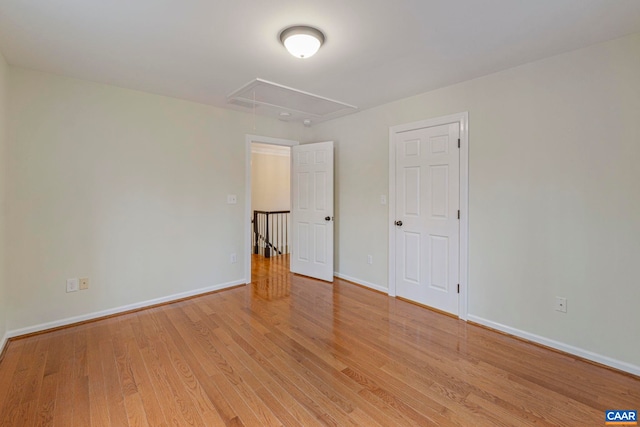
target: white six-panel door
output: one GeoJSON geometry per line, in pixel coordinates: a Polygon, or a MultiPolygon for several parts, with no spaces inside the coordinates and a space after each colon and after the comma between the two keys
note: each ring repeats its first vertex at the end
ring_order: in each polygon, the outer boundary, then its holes
{"type": "Polygon", "coordinates": [[[333,201],[333,141],[300,145],[292,147],[292,249],[290,257],[290,268],[292,272],[332,282],[334,274],[333,267],[334,206],[333,201]]]}
{"type": "Polygon", "coordinates": [[[460,159],[458,145],[460,134],[460,124],[456,122],[397,133],[395,137],[396,177],[395,254],[396,295],[454,314],[458,314],[459,240],[460,230],[458,215],[460,186],[459,177],[460,159]]]}

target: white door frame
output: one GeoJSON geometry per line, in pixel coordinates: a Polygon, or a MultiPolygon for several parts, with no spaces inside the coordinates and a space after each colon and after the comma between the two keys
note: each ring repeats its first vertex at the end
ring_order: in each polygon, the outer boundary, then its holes
{"type": "Polygon", "coordinates": [[[396,134],[413,130],[458,122],[460,126],[460,215],[459,275],[460,285],[459,307],[458,314],[459,318],[466,321],[468,314],[468,221],[468,188],[469,184],[468,161],[468,112],[461,113],[394,126],[389,128],[389,239],[389,256],[388,263],[389,267],[388,290],[389,296],[396,296],[396,251],[395,238],[396,228],[394,224],[396,212],[396,151],[394,142],[396,134]]]}
{"type": "Polygon", "coordinates": [[[245,284],[251,283],[251,265],[252,243],[252,229],[251,225],[252,215],[252,206],[251,202],[252,196],[251,186],[252,182],[251,169],[251,143],[253,142],[273,145],[288,146],[290,147],[299,145],[299,141],[246,134],[245,137],[245,216],[245,249],[244,258],[245,284]]]}

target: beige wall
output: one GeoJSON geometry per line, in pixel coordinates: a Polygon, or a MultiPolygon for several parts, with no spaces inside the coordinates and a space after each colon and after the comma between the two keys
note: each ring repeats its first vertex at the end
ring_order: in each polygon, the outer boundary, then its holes
{"type": "Polygon", "coordinates": [[[279,121],[257,117],[246,114],[164,97],[15,68],[10,69],[10,114],[8,210],[8,240],[12,248],[8,255],[9,301],[9,329],[14,331],[89,313],[101,312],[146,301],[242,281],[243,276],[244,226],[245,133],[296,139],[295,127],[279,121]],[[66,278],[90,277],[90,290],[65,294],[66,278]],[[227,194],[237,194],[238,204],[227,205],[227,194]],[[230,252],[238,253],[238,263],[230,264],[230,252]]]}
{"type": "Polygon", "coordinates": [[[6,83],[8,76],[8,66],[0,52],[0,351],[2,351],[5,334],[7,330],[7,310],[9,305],[7,300],[6,289],[6,280],[5,257],[6,249],[5,226],[6,194],[6,175],[7,167],[5,150],[7,139],[7,122],[6,118],[7,114],[7,87],[6,83]]]}
{"type": "Polygon", "coordinates": [[[288,156],[259,153],[252,153],[252,176],[251,180],[252,188],[252,209],[266,211],[281,211],[290,209],[290,157],[288,156]]]}
{"type": "MultiPolygon", "coordinates": [[[[509,328],[629,364],[632,370],[640,370],[640,312],[636,307],[640,292],[634,266],[640,252],[640,194],[636,188],[640,178],[640,35],[636,35],[540,61],[317,125],[309,130],[279,122],[248,115],[164,97],[9,67],[9,123],[3,172],[8,176],[5,195],[6,233],[0,247],[9,246],[5,275],[0,274],[1,311],[9,306],[7,327],[12,331],[238,281],[243,278],[244,135],[248,133],[291,139],[336,140],[336,271],[364,282],[387,287],[388,207],[379,204],[380,195],[388,192],[388,134],[390,126],[468,110],[470,121],[470,315],[474,320],[509,328]],[[81,276],[91,278],[91,289],[66,295],[65,278],[81,276]],[[565,316],[553,310],[554,296],[567,296],[569,311],[565,316]],[[226,194],[238,194],[238,205],[226,205],[226,194]],[[231,251],[238,252],[238,264],[228,263],[231,251]],[[374,265],[366,265],[366,254],[373,255],[374,265]]],[[[8,71],[0,60],[0,75],[8,71]]],[[[0,91],[0,102],[8,96],[0,91]]]]}
{"type": "Polygon", "coordinates": [[[640,287],[636,267],[640,254],[640,116],[640,33],[620,39],[539,61],[314,126],[309,140],[336,140],[337,232],[336,268],[342,274],[387,287],[388,208],[379,204],[380,195],[388,193],[388,127],[468,110],[470,123],[470,258],[469,309],[471,319],[552,343],[557,342],[564,348],[611,358],[640,374],[640,326],[640,287]],[[568,297],[568,314],[554,311],[554,297],[568,297]],[[374,265],[366,265],[367,253],[374,256],[374,265]]]}

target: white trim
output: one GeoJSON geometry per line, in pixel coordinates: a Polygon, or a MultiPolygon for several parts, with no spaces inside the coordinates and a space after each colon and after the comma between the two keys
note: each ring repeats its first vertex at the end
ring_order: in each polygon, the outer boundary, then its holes
{"type": "Polygon", "coordinates": [[[252,143],[251,150],[251,154],[261,154],[274,156],[285,157],[290,157],[290,147],[285,146],[273,145],[267,145],[259,143],[252,143]]]}
{"type": "Polygon", "coordinates": [[[9,334],[8,330],[0,340],[0,354],[1,356],[10,337],[9,334]]]}
{"type": "Polygon", "coordinates": [[[393,143],[395,134],[396,133],[393,127],[389,127],[389,180],[388,203],[388,258],[388,292],[389,296],[396,297],[396,285],[395,280],[396,276],[395,259],[395,224],[394,226],[396,207],[396,160],[396,149],[393,143]]]}
{"type": "Polygon", "coordinates": [[[460,235],[459,262],[460,266],[459,273],[460,288],[459,307],[459,317],[464,320],[468,318],[469,254],[469,127],[468,112],[460,113],[460,138],[461,142],[460,153],[460,191],[459,195],[460,217],[460,235]]]}
{"type": "Polygon", "coordinates": [[[248,141],[249,143],[254,142],[265,144],[287,146],[295,146],[300,144],[299,141],[280,138],[276,138],[264,136],[247,134],[245,136],[245,141],[248,141]]]}
{"type": "Polygon", "coordinates": [[[469,313],[468,320],[492,329],[499,331],[536,343],[576,356],[592,361],[623,371],[640,376],[640,366],[621,361],[580,348],[524,331],[496,322],[473,315],[469,313]]]}
{"type": "Polygon", "coordinates": [[[252,237],[251,222],[252,218],[251,199],[251,162],[252,142],[274,145],[288,146],[290,147],[299,145],[299,141],[255,135],[247,134],[245,136],[245,224],[244,274],[245,283],[251,283],[251,255],[252,237]]]}
{"type": "Polygon", "coordinates": [[[174,301],[207,293],[220,290],[239,285],[243,285],[245,282],[242,279],[234,281],[171,295],[141,302],[131,304],[114,308],[53,321],[10,331],[9,330],[4,338],[10,338],[43,331],[50,329],[73,324],[112,315],[174,301]]]}
{"type": "Polygon", "coordinates": [[[396,196],[395,192],[396,184],[395,174],[396,170],[396,161],[394,141],[396,134],[413,130],[456,122],[460,122],[460,138],[461,142],[460,153],[460,209],[461,213],[460,224],[459,271],[460,291],[458,313],[458,317],[463,320],[468,320],[468,275],[469,257],[468,253],[469,225],[469,206],[468,202],[469,192],[468,154],[469,146],[469,135],[468,112],[461,113],[395,126],[389,128],[389,232],[388,237],[389,252],[388,266],[389,264],[388,291],[389,296],[396,296],[395,269],[395,230],[394,221],[396,206],[396,196]]]}
{"type": "Polygon", "coordinates": [[[334,272],[334,276],[341,279],[369,288],[385,293],[388,293],[388,289],[385,287],[368,282],[352,277],[342,274],[338,272],[334,272]]]}

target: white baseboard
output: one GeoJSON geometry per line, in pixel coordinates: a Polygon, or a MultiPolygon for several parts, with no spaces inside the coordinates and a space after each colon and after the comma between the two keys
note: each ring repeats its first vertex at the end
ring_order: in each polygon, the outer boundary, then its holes
{"type": "Polygon", "coordinates": [[[521,330],[489,320],[474,315],[468,314],[468,320],[487,327],[493,329],[536,343],[559,350],[563,352],[605,365],[616,369],[640,376],[640,367],[626,362],[621,361],[583,349],[521,330]]]}
{"type": "Polygon", "coordinates": [[[5,348],[5,344],[6,345],[9,338],[9,334],[8,332],[4,334],[4,335],[0,340],[0,354],[1,356],[5,348]]]}
{"type": "Polygon", "coordinates": [[[8,331],[3,340],[15,337],[47,330],[50,329],[82,322],[146,307],[178,300],[198,295],[220,290],[239,285],[245,284],[245,279],[241,279],[234,281],[194,290],[140,302],[105,310],[100,311],[67,318],[14,330],[8,331]]]}
{"type": "Polygon", "coordinates": [[[362,286],[366,287],[388,294],[388,289],[384,287],[368,282],[352,277],[342,274],[338,272],[334,272],[334,276],[362,286]]]}

